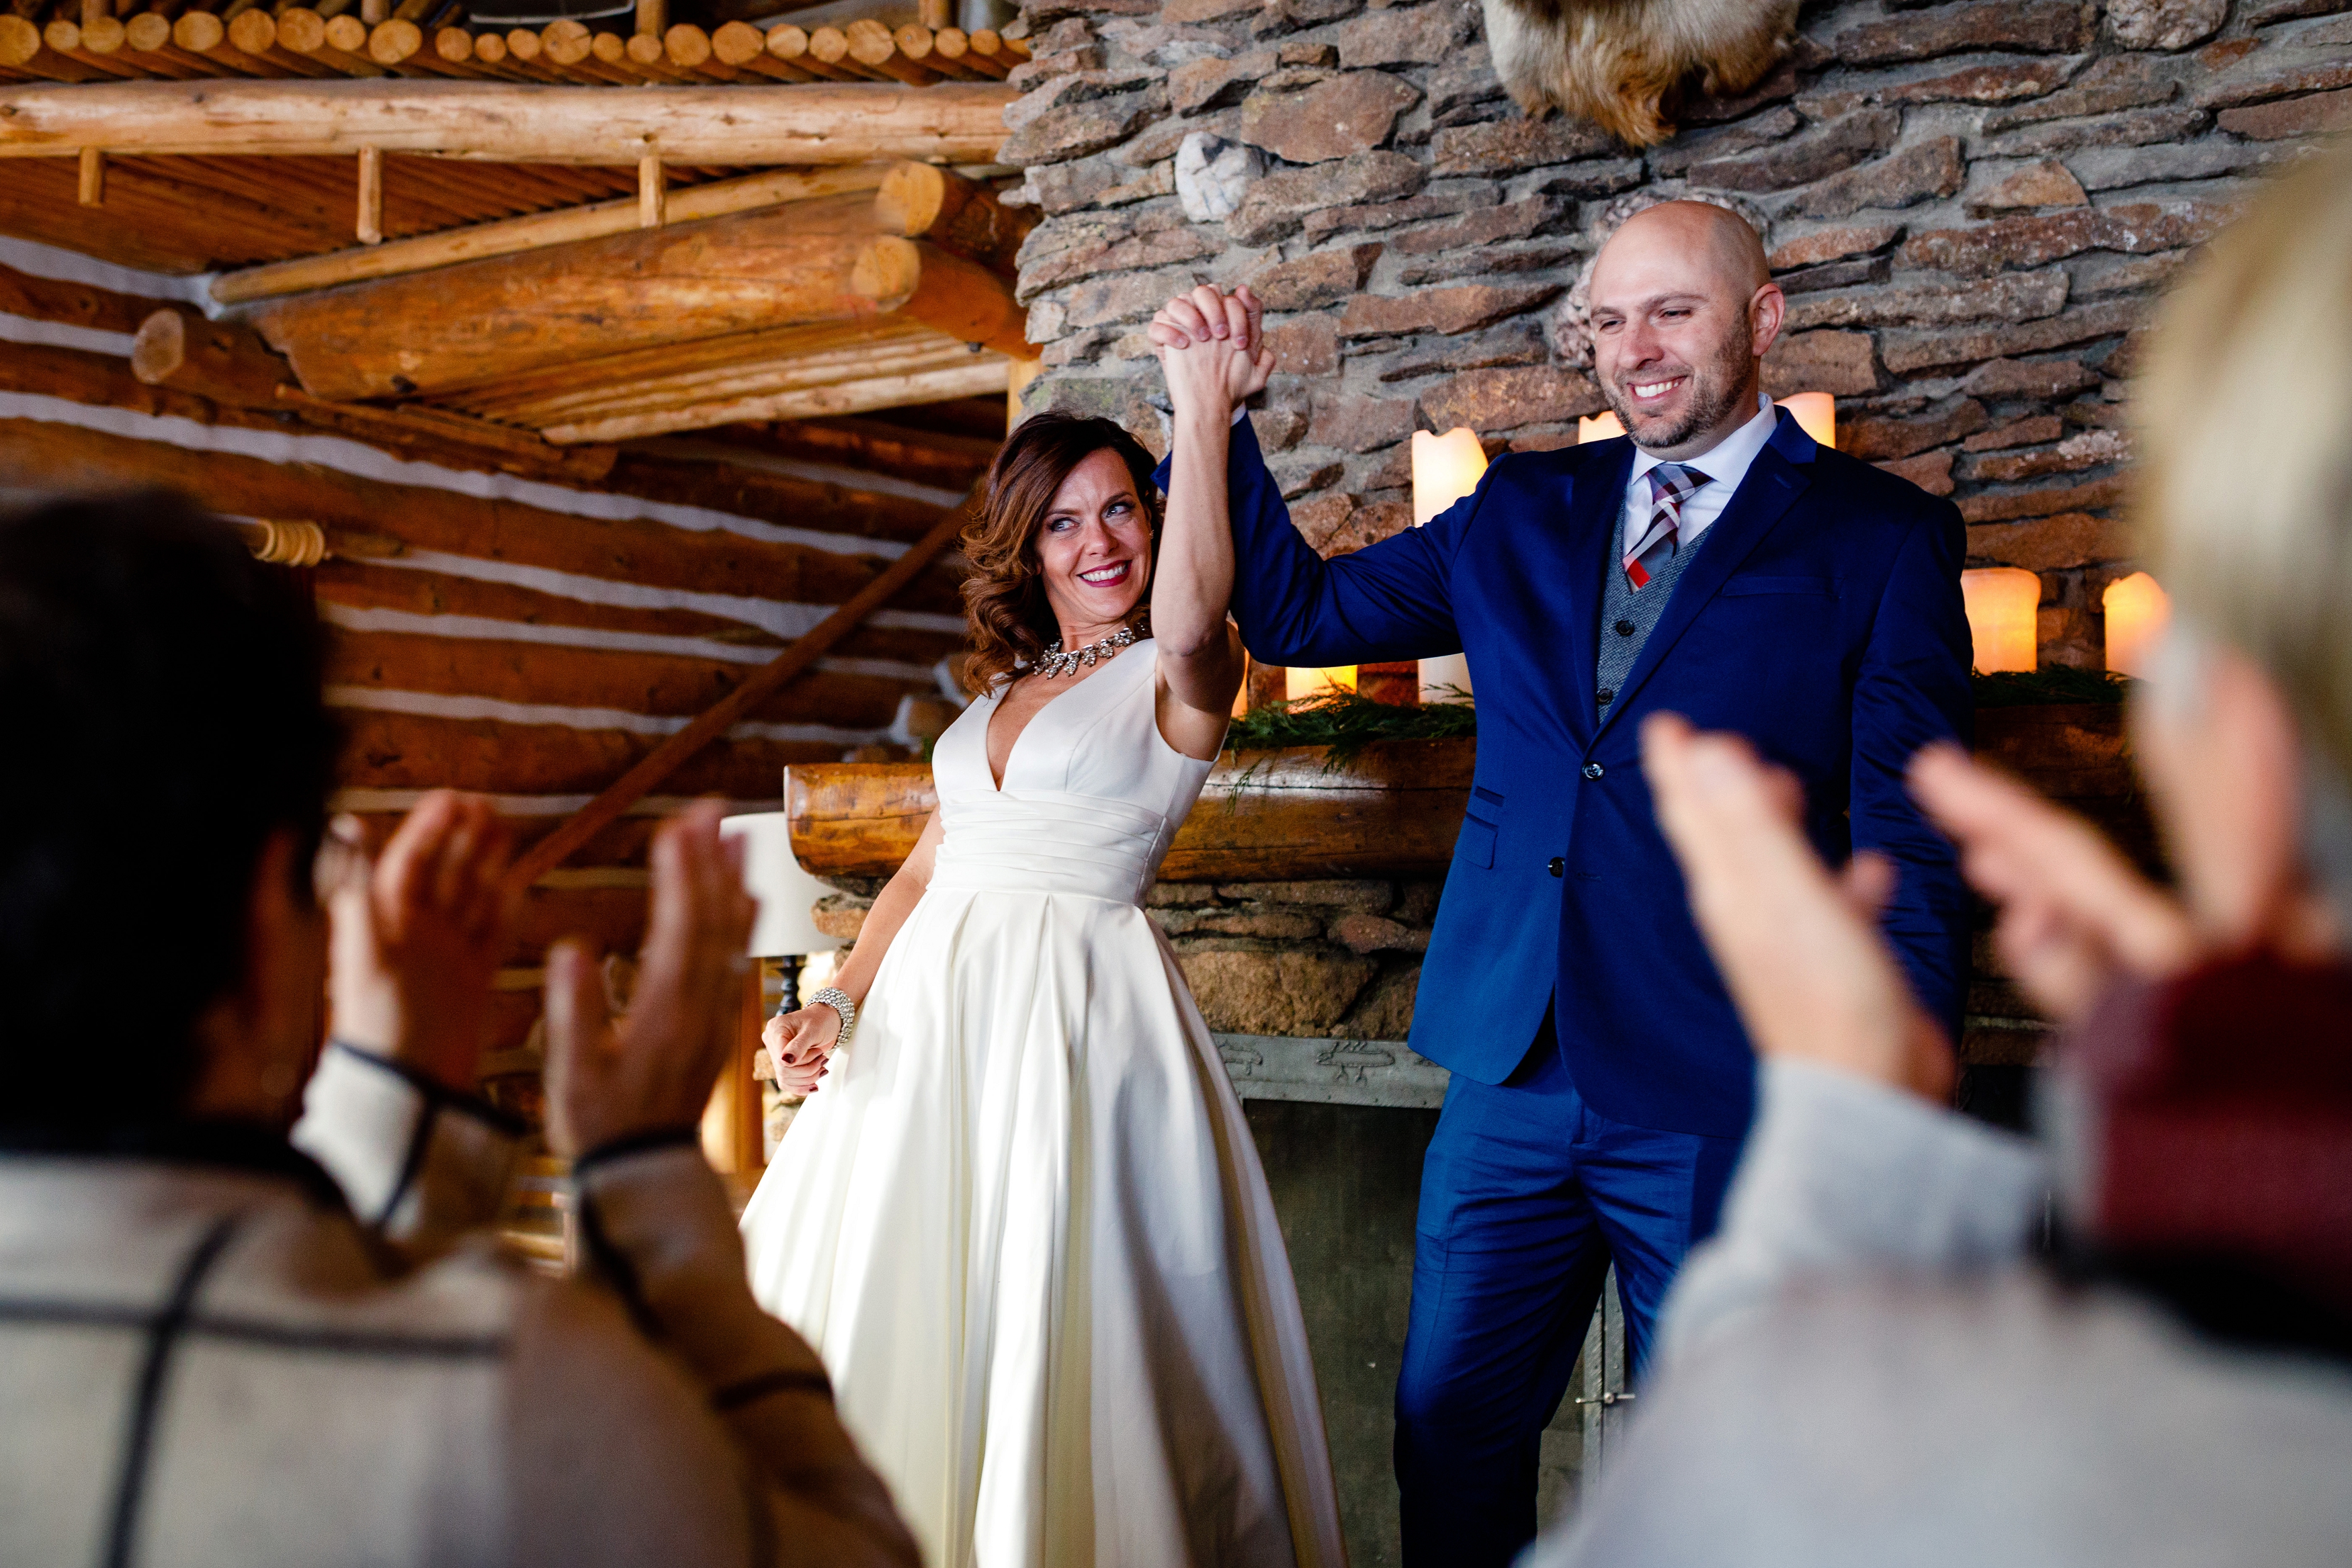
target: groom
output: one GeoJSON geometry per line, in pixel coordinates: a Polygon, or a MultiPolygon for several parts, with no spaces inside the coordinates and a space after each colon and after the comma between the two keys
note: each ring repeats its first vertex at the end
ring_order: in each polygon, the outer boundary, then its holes
{"type": "MultiPolygon", "coordinates": [[[[1632,438],[1496,459],[1475,492],[1427,524],[1327,563],[1294,530],[1246,420],[1233,424],[1228,494],[1237,558],[1233,610],[1251,653],[1271,664],[1320,666],[1466,653],[1480,716],[1475,779],[1423,972],[1410,1043],[1453,1075],[1422,1185],[1411,1317],[1397,1397],[1395,1457],[1409,1564],[1504,1564],[1534,1532],[1538,1441],[1562,1396],[1608,1266],[1615,1262],[1638,1369],[1663,1296],[1687,1249],[1708,1232],[1751,1112],[1753,1058],[1723,984],[1700,939],[1637,759],[1638,721],[1655,710],[1746,736],[1804,789],[1808,835],[1833,862],[1867,849],[1893,864],[1882,922],[1931,1017],[1956,1022],[1967,947],[1966,907],[1951,850],[1906,798],[1903,766],[1924,743],[1969,734],[1970,643],[1958,585],[1965,529],[1953,506],[1818,444],[1761,396],[1759,365],[1784,318],[1757,235],[1737,215],[1704,204],[1667,203],[1628,220],[1597,257],[1589,288],[1598,379],[1632,438]]],[[[1152,327],[1165,347],[1204,345],[1245,315],[1205,288],[1169,303],[1152,327]]]]}

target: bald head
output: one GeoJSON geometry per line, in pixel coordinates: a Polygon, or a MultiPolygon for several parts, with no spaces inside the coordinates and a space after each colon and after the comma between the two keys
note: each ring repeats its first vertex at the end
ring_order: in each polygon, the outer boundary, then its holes
{"type": "Polygon", "coordinates": [[[1706,204],[1678,200],[1646,208],[1622,224],[1597,256],[1586,290],[1597,367],[1604,393],[1636,444],[1656,455],[1678,461],[1707,450],[1756,413],[1759,360],[1778,334],[1784,308],[1756,231],[1735,213],[1706,204]]]}

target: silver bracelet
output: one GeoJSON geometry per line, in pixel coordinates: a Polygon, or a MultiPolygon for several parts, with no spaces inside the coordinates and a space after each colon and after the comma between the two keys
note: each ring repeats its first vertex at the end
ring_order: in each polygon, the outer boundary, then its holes
{"type": "Polygon", "coordinates": [[[806,1006],[825,1005],[834,1009],[840,1019],[840,1026],[835,1049],[847,1044],[855,1030],[857,1012],[856,1003],[845,992],[837,988],[826,987],[818,990],[808,998],[806,1006]]]}

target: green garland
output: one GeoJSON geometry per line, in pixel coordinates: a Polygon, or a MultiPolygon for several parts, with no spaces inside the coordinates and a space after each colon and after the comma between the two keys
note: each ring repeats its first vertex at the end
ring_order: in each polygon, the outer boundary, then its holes
{"type": "MultiPolygon", "coordinates": [[[[1351,692],[1336,691],[1257,706],[1234,720],[1225,740],[1228,751],[1255,751],[1308,747],[1328,747],[1328,767],[1345,767],[1372,743],[1393,740],[1424,740],[1471,737],[1476,734],[1475,708],[1469,701],[1448,701],[1411,707],[1382,703],[1351,692]]],[[[2036,672],[1972,674],[1976,704],[1979,708],[2061,704],[2114,705],[2124,701],[2133,683],[2126,676],[2101,672],[2054,667],[2036,672]]]]}

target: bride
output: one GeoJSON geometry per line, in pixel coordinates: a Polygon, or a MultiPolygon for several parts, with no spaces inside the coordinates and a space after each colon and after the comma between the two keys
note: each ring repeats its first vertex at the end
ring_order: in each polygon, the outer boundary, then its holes
{"type": "MultiPolygon", "coordinates": [[[[790,1091],[812,1089],[742,1218],[756,1295],[817,1346],[837,1387],[840,1412],[938,1568],[1341,1568],[1344,1559],[1319,1406],[1295,1286],[1249,1129],[1171,952],[1139,906],[1218,753],[1244,661],[1225,613],[1233,570],[1230,538],[1202,526],[1161,530],[1149,454],[1111,422],[1041,413],[1011,435],[991,468],[982,518],[965,536],[976,700],[935,746],[937,810],[873,909],[835,988],[771,1026],[768,1040],[790,1091]]],[[[1220,376],[1233,402],[1263,386],[1272,360],[1193,354],[1180,373],[1220,376]]],[[[1223,485],[1222,457],[1174,483],[1223,485]]]]}

